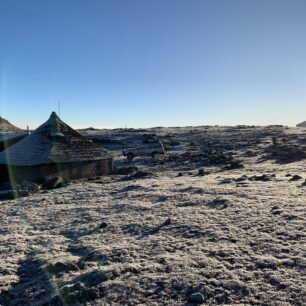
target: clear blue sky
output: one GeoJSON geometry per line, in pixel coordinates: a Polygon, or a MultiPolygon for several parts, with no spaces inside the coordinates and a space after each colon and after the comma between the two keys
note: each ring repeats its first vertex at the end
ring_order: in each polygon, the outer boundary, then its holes
{"type": "Polygon", "coordinates": [[[306,119],[306,0],[25,0],[0,0],[0,114],[22,128],[29,124],[32,128],[46,120],[52,110],[57,110],[58,101],[62,101],[62,118],[74,127],[124,127],[173,126],[219,124],[229,125],[240,124],[282,124],[293,125],[306,119]]]}

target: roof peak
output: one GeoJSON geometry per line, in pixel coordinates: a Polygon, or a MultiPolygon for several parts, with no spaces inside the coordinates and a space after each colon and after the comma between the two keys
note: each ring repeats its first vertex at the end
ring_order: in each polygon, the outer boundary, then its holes
{"type": "Polygon", "coordinates": [[[54,117],[59,118],[59,117],[54,110],[53,112],[52,112],[50,117],[54,117]]]}

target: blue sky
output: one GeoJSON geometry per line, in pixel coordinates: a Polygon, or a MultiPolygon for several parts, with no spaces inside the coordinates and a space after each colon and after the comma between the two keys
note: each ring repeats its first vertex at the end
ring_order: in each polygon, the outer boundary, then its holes
{"type": "Polygon", "coordinates": [[[47,119],[52,110],[57,110],[58,101],[61,101],[61,115],[65,121],[75,127],[126,127],[175,126],[217,124],[223,125],[246,124],[280,124],[293,125],[306,119],[306,0],[26,0],[0,0],[0,114],[21,127],[35,127],[47,119]]]}

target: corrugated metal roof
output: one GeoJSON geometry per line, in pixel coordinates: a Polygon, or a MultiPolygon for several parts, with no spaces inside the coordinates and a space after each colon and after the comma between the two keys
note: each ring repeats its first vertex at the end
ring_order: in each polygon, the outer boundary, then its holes
{"type": "Polygon", "coordinates": [[[53,112],[50,117],[49,120],[39,127],[32,133],[11,147],[0,153],[0,164],[5,164],[19,166],[31,166],[43,164],[58,163],[65,163],[100,160],[110,158],[111,156],[107,150],[99,148],[92,142],[67,125],[53,112]]]}

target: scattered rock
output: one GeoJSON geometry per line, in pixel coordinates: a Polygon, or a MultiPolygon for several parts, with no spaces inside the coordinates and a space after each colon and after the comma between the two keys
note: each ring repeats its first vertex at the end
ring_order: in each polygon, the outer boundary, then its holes
{"type": "Polygon", "coordinates": [[[224,166],[224,169],[235,169],[243,167],[242,163],[234,158],[232,153],[228,152],[225,152],[222,148],[214,149],[209,148],[205,148],[204,150],[191,149],[180,154],[168,156],[168,161],[174,161],[179,164],[190,163],[199,163],[203,166],[224,166]]]}
{"type": "Polygon", "coordinates": [[[103,222],[99,225],[99,229],[103,229],[107,227],[109,225],[105,222],[103,222]]]}
{"type": "Polygon", "coordinates": [[[172,219],[168,218],[164,221],[163,225],[166,226],[171,224],[171,220],[172,219]]]}
{"type": "Polygon", "coordinates": [[[203,169],[199,169],[198,171],[198,175],[200,176],[209,175],[207,174],[211,174],[203,169]]]}
{"type": "Polygon", "coordinates": [[[192,294],[188,297],[188,301],[192,303],[201,304],[203,304],[205,302],[205,298],[203,294],[199,292],[197,292],[192,294]]]}
{"type": "Polygon", "coordinates": [[[218,210],[224,209],[228,207],[230,203],[229,200],[220,198],[218,198],[208,203],[207,206],[211,208],[220,209],[218,210]]]}
{"type": "Polygon", "coordinates": [[[138,168],[135,166],[125,166],[121,167],[116,167],[113,172],[113,174],[122,175],[128,175],[134,173],[138,171],[138,168]]]}
{"type": "Polygon", "coordinates": [[[244,166],[241,161],[236,160],[234,161],[233,161],[227,165],[226,165],[222,168],[225,170],[229,170],[240,169],[244,168],[244,166]]]}
{"type": "Polygon", "coordinates": [[[291,179],[288,181],[295,181],[300,180],[303,178],[301,176],[297,175],[293,175],[291,179]]]}
{"type": "Polygon", "coordinates": [[[285,144],[272,146],[268,148],[268,152],[271,158],[273,158],[282,162],[286,162],[288,163],[298,161],[306,158],[305,147],[295,144],[291,143],[293,144],[285,144]]]}
{"type": "Polygon", "coordinates": [[[75,271],[79,270],[78,266],[75,264],[71,262],[56,262],[54,263],[50,263],[45,266],[44,270],[49,273],[52,274],[56,274],[64,272],[75,271]]]}
{"type": "Polygon", "coordinates": [[[62,287],[60,290],[60,294],[65,304],[70,305],[74,305],[79,303],[83,303],[94,300],[99,297],[99,292],[97,289],[89,288],[85,287],[81,282],[75,282],[77,283],[67,285],[62,287]]]}
{"type": "Polygon", "coordinates": [[[257,176],[253,176],[248,179],[251,181],[262,181],[266,182],[271,180],[271,176],[270,176],[266,174],[262,174],[264,175],[257,176]]]}
{"type": "Polygon", "coordinates": [[[147,170],[138,170],[138,171],[131,175],[130,178],[133,179],[146,178],[153,177],[157,176],[152,172],[147,170]]]}
{"type": "Polygon", "coordinates": [[[225,178],[227,179],[222,179],[224,180],[220,181],[220,184],[228,184],[233,183],[233,179],[229,178],[225,178]]]}
{"type": "Polygon", "coordinates": [[[39,192],[41,188],[40,185],[37,184],[32,182],[26,181],[25,180],[22,184],[17,186],[17,190],[21,190],[26,191],[30,194],[38,193],[39,192]]]}
{"type": "Polygon", "coordinates": [[[47,189],[54,189],[59,188],[61,187],[63,182],[63,178],[59,176],[55,176],[57,177],[54,177],[46,181],[43,185],[44,188],[47,189]]]}
{"type": "Polygon", "coordinates": [[[237,182],[242,182],[248,180],[248,177],[245,175],[244,175],[240,177],[235,180],[237,182]]]}
{"type": "Polygon", "coordinates": [[[162,228],[171,224],[171,219],[169,218],[167,218],[164,222],[157,226],[151,229],[144,234],[147,235],[152,235],[158,233],[162,228]]]}
{"type": "Polygon", "coordinates": [[[18,197],[27,197],[31,195],[31,193],[29,191],[25,190],[17,190],[15,194],[17,198],[18,197]]]}
{"type": "Polygon", "coordinates": [[[99,176],[97,177],[92,177],[88,178],[88,181],[96,181],[101,179],[103,177],[99,176]]]}
{"type": "Polygon", "coordinates": [[[114,278],[114,271],[110,272],[104,272],[97,269],[80,275],[79,277],[78,275],[77,281],[81,282],[84,286],[89,287],[93,287],[98,285],[106,281],[114,278]]]}

